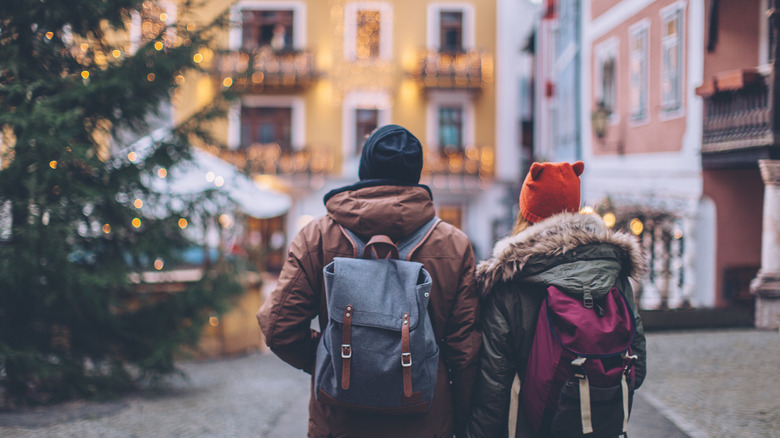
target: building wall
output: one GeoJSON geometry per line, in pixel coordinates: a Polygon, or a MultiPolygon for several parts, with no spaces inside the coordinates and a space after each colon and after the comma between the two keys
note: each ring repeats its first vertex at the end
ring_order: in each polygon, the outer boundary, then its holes
{"type": "Polygon", "coordinates": [[[758,169],[735,169],[731,170],[707,170],[702,173],[704,195],[712,199],[716,206],[716,288],[719,292],[716,296],[716,306],[723,306],[738,301],[750,300],[747,282],[751,280],[761,263],[761,247],[763,203],[764,186],[758,169]],[[741,282],[742,295],[735,293],[735,286],[724,284],[727,275],[738,275],[738,270],[743,270],[741,282]]]}
{"type": "MultiPolygon", "coordinates": [[[[429,144],[434,137],[430,101],[458,94],[470,103],[470,111],[473,115],[473,135],[465,144],[488,148],[494,157],[494,162],[510,163],[518,158],[513,148],[520,148],[513,140],[499,138],[505,130],[497,129],[497,104],[494,66],[498,61],[487,64],[485,80],[480,91],[473,93],[442,90],[427,94],[409,75],[416,65],[419,52],[429,45],[430,6],[470,10],[473,22],[473,48],[484,50],[491,60],[495,60],[497,48],[497,2],[506,0],[424,0],[375,0],[362,2],[347,0],[241,0],[233,3],[233,7],[285,9],[293,8],[297,17],[304,12],[305,41],[293,41],[297,49],[310,49],[315,53],[318,78],[307,90],[292,92],[263,92],[243,95],[227,119],[213,122],[214,138],[236,148],[240,137],[240,104],[259,106],[281,103],[298,105],[301,124],[294,134],[298,141],[293,147],[306,148],[326,148],[334,165],[328,175],[307,180],[307,176],[263,177],[264,181],[284,190],[295,199],[287,222],[288,240],[296,233],[305,218],[323,214],[322,196],[328,189],[356,182],[359,157],[354,152],[354,128],[349,122],[350,109],[363,104],[375,105],[384,111],[379,124],[392,123],[404,126],[417,136],[429,152],[435,146],[429,144]],[[370,62],[349,60],[345,53],[345,18],[357,4],[381,8],[382,14],[391,14],[391,48],[388,58],[370,62]],[[508,149],[496,147],[508,141],[508,149]]],[[[504,213],[484,206],[480,191],[503,191],[517,174],[505,166],[500,176],[481,180],[474,176],[470,187],[465,189],[446,180],[424,177],[423,182],[432,185],[436,207],[456,205],[463,207],[462,227],[470,235],[477,236],[479,247],[488,250],[494,237],[490,232],[493,222],[504,213]]],[[[212,101],[215,93],[222,88],[221,78],[192,74],[185,78],[185,86],[174,100],[175,120],[180,121],[212,101]]],[[[212,17],[225,10],[226,3],[210,0],[200,11],[202,17],[212,17]]],[[[235,47],[241,35],[226,29],[217,41],[222,48],[235,47]]],[[[212,52],[204,48],[204,67],[208,67],[212,52]]],[[[487,198],[502,198],[498,193],[487,198]]],[[[240,21],[240,13],[232,15],[240,21]]]]}
{"type": "MultiPolygon", "coordinates": [[[[661,103],[661,11],[671,5],[678,4],[677,0],[659,0],[652,3],[598,38],[593,43],[594,50],[591,56],[591,64],[593,68],[593,90],[597,87],[598,76],[597,71],[598,48],[608,44],[618,44],[617,73],[617,85],[618,89],[617,106],[609,122],[605,137],[601,139],[592,136],[593,153],[597,155],[629,154],[663,152],[679,152],[682,147],[682,138],[686,128],[686,115],[684,111],[673,114],[664,114],[661,103]],[[629,84],[629,29],[641,21],[649,25],[648,66],[649,91],[648,96],[649,102],[646,119],[638,121],[631,120],[629,104],[630,95],[629,84]]],[[[686,105],[687,82],[682,80],[683,109],[686,105]]],[[[684,24],[682,33],[683,39],[683,48],[687,46],[688,38],[688,29],[684,24]]],[[[682,71],[685,76],[688,59],[687,50],[683,50],[683,60],[682,71]]],[[[590,108],[595,108],[597,103],[595,97],[591,100],[590,108]]],[[[683,12],[684,22],[688,22],[687,7],[683,12]]]]}
{"type": "MultiPolygon", "coordinates": [[[[585,166],[583,177],[583,204],[596,206],[605,205],[606,199],[623,210],[649,213],[666,212],[678,217],[674,225],[685,237],[684,254],[674,245],[673,261],[684,274],[684,284],[675,287],[676,298],[672,296],[667,304],[674,306],[688,301],[698,306],[714,302],[711,277],[715,268],[696,255],[708,252],[707,239],[697,239],[697,229],[709,229],[711,218],[701,212],[702,187],[700,158],[702,123],[702,100],[693,92],[702,82],[705,13],[703,0],[594,0],[583,2],[583,65],[581,69],[583,145],[582,155],[585,166]],[[682,12],[682,41],[680,45],[682,63],[680,109],[674,112],[663,112],[661,106],[662,13],[678,7],[682,12]],[[644,120],[632,120],[630,116],[629,95],[630,36],[632,31],[644,26],[647,30],[647,101],[644,120]],[[604,94],[600,89],[598,65],[604,53],[615,53],[616,102],[614,114],[607,119],[605,138],[598,139],[591,118],[604,94]]],[[[665,288],[662,282],[657,285],[660,271],[645,281],[643,304],[652,307],[663,302],[660,292],[665,288]]],[[[641,240],[649,253],[652,242],[646,230],[641,240]]],[[[656,266],[663,250],[655,239],[656,266]]]]}
{"type": "MultiPolygon", "coordinates": [[[[767,18],[762,12],[765,8],[765,0],[717,0],[719,8],[717,30],[717,40],[713,51],[705,50],[704,71],[704,77],[709,78],[723,72],[737,69],[754,68],[763,62],[760,58],[761,42],[762,38],[761,31],[766,25],[767,18]]],[[[710,27],[710,18],[708,14],[705,24],[705,35],[709,35],[710,27]]],[[[710,10],[712,0],[705,0],[706,10],[710,10]]]]}

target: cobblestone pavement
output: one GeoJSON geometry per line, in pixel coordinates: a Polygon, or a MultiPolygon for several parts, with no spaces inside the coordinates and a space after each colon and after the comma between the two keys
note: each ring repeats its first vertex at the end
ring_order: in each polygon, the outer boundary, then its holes
{"type": "MultiPolygon", "coordinates": [[[[307,375],[284,364],[271,354],[254,353],[244,357],[204,362],[189,362],[181,365],[189,376],[188,380],[174,379],[167,390],[158,394],[137,395],[106,403],[73,403],[24,412],[0,413],[0,436],[25,438],[96,437],[255,437],[284,438],[305,436],[309,379],[307,375]]],[[[638,392],[629,430],[630,438],[733,438],[779,438],[780,434],[780,339],[779,333],[750,330],[724,330],[720,331],[671,333],[652,333],[648,335],[648,379],[638,392]]]]}

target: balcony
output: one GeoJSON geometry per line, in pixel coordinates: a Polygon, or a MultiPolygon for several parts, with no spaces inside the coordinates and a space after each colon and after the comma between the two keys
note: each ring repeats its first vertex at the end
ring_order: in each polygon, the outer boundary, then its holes
{"type": "Polygon", "coordinates": [[[778,143],[778,123],[774,115],[771,80],[771,75],[766,75],[755,69],[748,69],[725,72],[705,81],[696,91],[704,99],[704,111],[702,149],[702,161],[706,167],[717,167],[721,165],[734,165],[755,164],[756,159],[767,158],[776,153],[778,143]]]}
{"type": "Polygon", "coordinates": [[[262,174],[280,176],[309,175],[327,175],[333,173],[335,165],[334,160],[329,148],[324,145],[309,146],[299,150],[285,150],[275,143],[265,144],[256,143],[243,148],[231,150],[215,146],[204,146],[204,149],[223,160],[228,162],[250,174],[262,174]]]}
{"type": "Polygon", "coordinates": [[[463,90],[477,92],[481,91],[485,85],[493,81],[493,60],[491,55],[479,50],[472,50],[465,52],[450,53],[433,50],[423,50],[418,55],[415,68],[410,73],[411,77],[415,79],[424,91],[435,90],[463,90]]]}
{"type": "Polygon", "coordinates": [[[299,92],[308,89],[318,77],[315,67],[315,53],[310,50],[274,51],[267,45],[251,52],[242,50],[222,53],[215,55],[213,70],[221,82],[229,78],[237,91],[247,93],[276,92],[274,93],[299,92]]]}

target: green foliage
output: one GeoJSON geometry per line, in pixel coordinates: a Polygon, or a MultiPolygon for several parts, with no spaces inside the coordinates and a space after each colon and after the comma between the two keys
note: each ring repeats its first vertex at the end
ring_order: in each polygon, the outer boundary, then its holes
{"type": "Polygon", "coordinates": [[[193,246],[176,223],[180,217],[191,218],[204,213],[201,199],[189,199],[169,207],[150,185],[158,170],[190,158],[188,138],[201,131],[204,120],[217,114],[213,107],[187,121],[133,161],[116,153],[126,146],[121,139],[143,137],[151,128],[150,124],[176,88],[176,76],[197,66],[192,59],[199,47],[209,44],[207,33],[212,26],[201,26],[194,32],[187,29],[188,3],[178,5],[179,23],[170,26],[175,35],[164,28],[129,54],[125,30],[133,12],[144,9],[141,0],[3,0],[0,10],[0,123],[6,142],[0,168],[0,376],[6,399],[14,403],[53,401],[74,397],[101,396],[131,389],[140,379],[174,372],[174,356],[182,346],[194,344],[207,315],[222,308],[227,298],[239,292],[235,270],[226,262],[207,267],[207,275],[180,291],[151,295],[129,280],[131,274],[155,270],[152,263],[159,258],[172,266],[183,249],[193,246]],[[145,206],[139,210],[132,203],[141,198],[145,206]],[[134,218],[142,220],[139,227],[131,225],[134,218]],[[164,41],[161,51],[154,45],[164,41]]]}

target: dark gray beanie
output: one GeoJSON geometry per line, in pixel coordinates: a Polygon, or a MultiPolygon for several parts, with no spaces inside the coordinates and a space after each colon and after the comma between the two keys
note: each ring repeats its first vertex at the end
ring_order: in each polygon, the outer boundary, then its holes
{"type": "Polygon", "coordinates": [[[423,166],[423,155],[421,143],[413,134],[403,127],[396,125],[385,125],[374,131],[368,138],[363,146],[359,169],[359,180],[382,179],[390,179],[407,183],[418,184],[423,166]]]}

